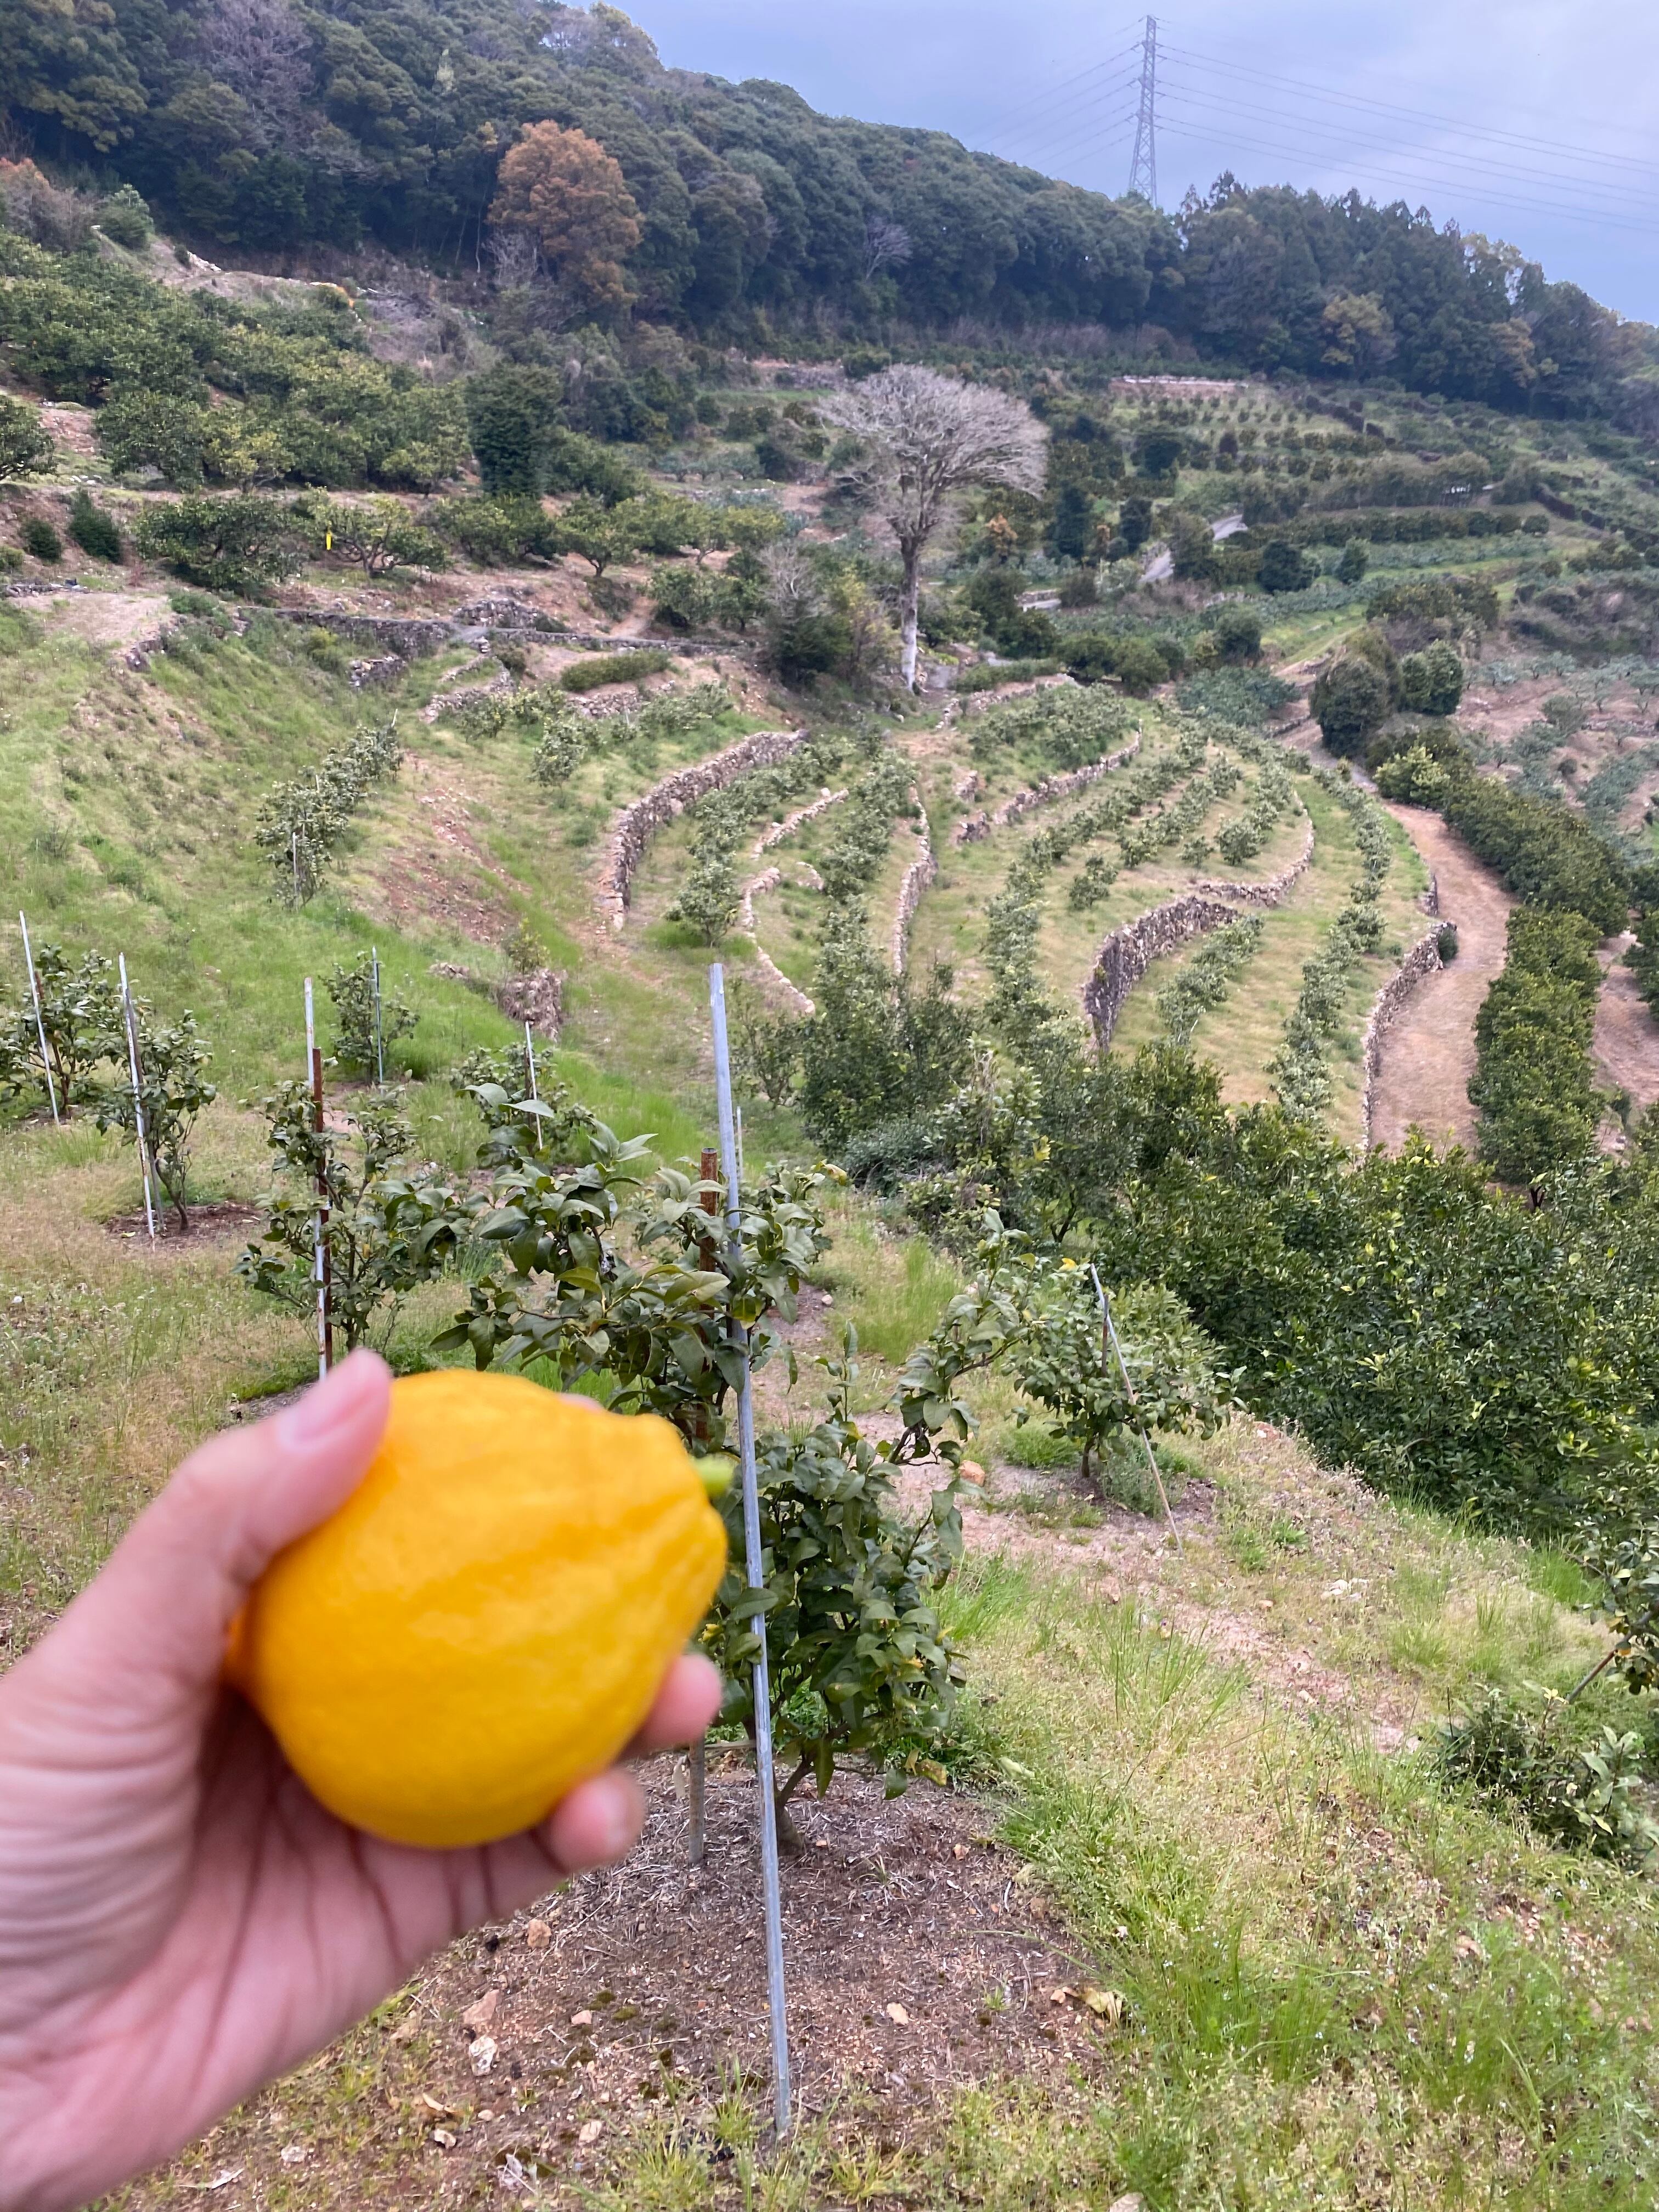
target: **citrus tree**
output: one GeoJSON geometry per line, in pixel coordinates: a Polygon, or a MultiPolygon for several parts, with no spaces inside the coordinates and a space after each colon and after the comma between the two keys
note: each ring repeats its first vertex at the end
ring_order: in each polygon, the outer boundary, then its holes
{"type": "Polygon", "coordinates": [[[389,1334],[398,1304],[416,1285],[441,1276],[453,1262],[465,1218],[454,1192],[447,1184],[411,1173],[406,1165],[414,1139],[396,1098],[379,1095],[349,1116],[345,1132],[317,1128],[313,1099],[304,1083],[293,1080],[264,1102],[268,1138],[283,1179],[262,1201],[266,1226],[237,1260],[236,1273],[258,1292],[305,1313],[314,1310],[313,1260],[319,1200],[327,1203],[325,1242],[330,1271],[330,1314],[347,1350],[389,1334]]]}
{"type": "Polygon", "coordinates": [[[201,1041],[192,1013],[186,1010],[173,1024],[158,1024],[143,1002],[132,1002],[138,1079],[136,1089],[130,1076],[112,1085],[100,1097],[97,1119],[100,1131],[116,1127],[136,1144],[142,1115],[143,1141],[158,1182],[175,1212],[181,1231],[189,1230],[188,1184],[192,1137],[198,1116],[217,1096],[216,1086],[205,1078],[204,1070],[210,1055],[201,1041]]]}

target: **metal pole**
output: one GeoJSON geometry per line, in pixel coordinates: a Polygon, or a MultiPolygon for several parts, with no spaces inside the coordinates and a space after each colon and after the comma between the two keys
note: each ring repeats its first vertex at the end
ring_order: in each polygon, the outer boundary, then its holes
{"type": "MultiPolygon", "coordinates": [[[[525,1024],[525,1043],[530,1098],[532,1105],[539,1106],[532,1029],[527,1019],[525,1024]]],[[[539,1113],[535,1116],[537,1130],[537,1149],[539,1155],[544,1149],[544,1135],[539,1113]]]]}
{"type": "Polygon", "coordinates": [[[377,1075],[377,1087],[385,1089],[384,1066],[382,1007],[380,975],[377,948],[371,946],[374,1017],[374,1034],[377,1075]]]}
{"type": "Polygon", "coordinates": [[[326,1234],[330,1212],[325,1158],[324,1154],[325,1120],[322,1054],[316,1042],[313,979],[307,976],[304,983],[307,1070],[313,1106],[313,1128],[318,1141],[317,1204],[313,1251],[313,1280],[316,1291],[319,1379],[326,1376],[333,1365],[333,1345],[330,1307],[331,1270],[326,1234]]]}
{"type": "Polygon", "coordinates": [[[142,1087],[133,1010],[124,953],[118,956],[118,969],[134,1103],[136,1136],[141,1167],[148,1231],[153,1245],[156,1237],[147,1137],[142,1097],[142,1087]]]}
{"type": "Polygon", "coordinates": [[[292,864],[295,903],[297,910],[301,902],[297,830],[291,834],[291,860],[292,864]]]}
{"type": "MultiPolygon", "coordinates": [[[[707,1820],[706,1812],[707,1753],[706,1739],[699,1738],[688,1752],[689,1863],[696,1869],[704,1865],[707,1854],[707,1820]]],[[[719,1210],[718,1184],[720,1170],[718,1152],[704,1147],[700,1157],[700,1181],[705,1186],[701,1200],[704,1212],[715,1217],[719,1210]]],[[[704,1272],[713,1272],[718,1266],[717,1246],[712,1237],[699,1243],[699,1255],[704,1272]]]]}
{"type": "MultiPolygon", "coordinates": [[[[762,1861],[766,1926],[767,1973],[775,2087],[774,2135],[781,2141],[791,2124],[791,2089],[774,1772],[768,1644],[765,1615],[758,1613],[753,1620],[759,1644],[753,1671],[756,1751],[760,1802],[762,1861]]],[[[740,1245],[740,1194],[723,970],[717,963],[709,970],[714,1049],[720,1142],[726,1188],[726,1220],[731,1249],[735,1255],[740,1245]]],[[[740,1333],[745,1357],[739,1394],[739,1435],[748,1587],[760,1589],[764,1581],[758,1500],[751,1376],[748,1361],[747,1331],[740,1333]]]]}
{"type": "Polygon", "coordinates": [[[1115,1358],[1128,1400],[1135,1413],[1137,1431],[1141,1439],[1153,1480],[1180,1557],[1184,1559],[1184,1547],[1144,1423],[1139,1419],[1138,1397],[1131,1381],[1112,1318],[1109,1297],[1100,1281],[1097,1269],[1091,1262],[1090,1271],[1101,1309],[1103,1324],[1103,1366],[1109,1345],[1115,1358]]]}
{"type": "Polygon", "coordinates": [[[743,1124],[741,1109],[736,1109],[734,1115],[737,1171],[739,1185],[744,1173],[743,1124]]]}
{"type": "Polygon", "coordinates": [[[62,1126],[44,1024],[40,997],[26,918],[21,909],[19,918],[26,957],[40,1045],[54,1125],[62,1126]]]}

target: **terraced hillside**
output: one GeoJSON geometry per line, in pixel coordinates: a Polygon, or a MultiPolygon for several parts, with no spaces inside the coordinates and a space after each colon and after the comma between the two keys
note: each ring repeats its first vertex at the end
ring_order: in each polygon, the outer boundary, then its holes
{"type": "Polygon", "coordinates": [[[1658,1405],[1659,874],[1652,472],[1634,440],[1360,385],[1127,375],[1111,360],[968,346],[943,366],[1031,402],[1047,428],[1047,489],[962,492],[924,564],[920,687],[894,681],[901,571],[872,452],[830,418],[876,364],[576,334],[556,380],[499,299],[316,295],[104,244],[0,269],[3,374],[33,420],[48,369],[15,289],[166,277],[181,319],[124,292],[143,328],[198,346],[166,450],[104,374],[39,409],[52,448],[0,494],[0,908],[27,913],[46,1010],[37,1029],[20,932],[0,931],[0,1662],[40,1637],[188,1448],[299,1389],[315,1367],[311,1186],[294,1175],[295,1114],[356,1184],[343,1216],[383,1267],[365,1332],[403,1372],[485,1356],[720,1442],[738,1310],[694,1186],[714,1127],[708,967],[729,972],[746,1154],[743,1268],[772,1303],[757,1387],[769,1513],[817,1516],[770,1559],[799,1855],[785,1869],[802,2131],[768,2151],[750,1761],[739,1714],[710,1755],[708,1858],[690,1868],[682,1769],[657,1771],[644,1856],[498,1918],[122,2201],[276,2212],[517,2199],[532,2206],[947,2203],[1322,2212],[1400,2199],[1639,2212],[1655,2172],[1652,1632],[1628,1591],[1650,1569],[1658,1405]],[[188,1176],[150,1238],[110,961],[124,955],[188,1176]],[[321,1129],[279,1087],[301,1073],[307,977],[328,1061],[321,1129]],[[799,1625],[822,1599],[826,1648],[880,1674],[845,1702],[799,1625]],[[501,420],[532,423],[544,476],[502,488],[501,420]],[[345,465],[354,406],[380,459],[345,465]],[[294,1265],[253,1264],[287,1222],[294,1265]],[[248,482],[213,475],[234,430],[248,482]]]}

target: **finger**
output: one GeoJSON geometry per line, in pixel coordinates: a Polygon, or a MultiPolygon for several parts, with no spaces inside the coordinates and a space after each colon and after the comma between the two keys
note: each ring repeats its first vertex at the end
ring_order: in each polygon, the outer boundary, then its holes
{"type": "Polygon", "coordinates": [[[543,1827],[548,1847],[564,1873],[574,1875],[615,1863],[630,1850],[642,1831],[646,1802],[639,1784],[628,1773],[614,1770],[577,1786],[558,1806],[543,1827]]]}
{"type": "Polygon", "coordinates": [[[135,1523],[102,1572],[71,1607],[56,1631],[21,1665],[50,1675],[56,1696],[75,1698],[78,1685],[108,1728],[125,1729],[217,1689],[228,1628],[250,1589],[277,1553],[321,1522],[349,1497],[366,1472],[386,1426],[390,1404],[390,1373],[377,1357],[360,1351],[280,1415],[215,1438],[192,1455],[135,1523]]]}
{"type": "Polygon", "coordinates": [[[720,1672],[706,1656],[688,1654],[677,1661],[665,1678],[652,1710],[624,1755],[641,1756],[692,1743],[702,1736],[717,1714],[721,1699],[722,1682],[720,1672]]]}

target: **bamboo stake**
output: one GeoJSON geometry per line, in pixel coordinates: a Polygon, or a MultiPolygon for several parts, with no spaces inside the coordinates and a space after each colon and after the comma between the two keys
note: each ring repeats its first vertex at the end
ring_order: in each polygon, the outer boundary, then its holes
{"type": "Polygon", "coordinates": [[[134,1015],[124,953],[118,957],[118,969],[134,1103],[136,1135],[141,1168],[148,1231],[152,1246],[157,1238],[152,1194],[147,1133],[143,1105],[142,1085],[134,1015]]]}
{"type": "Polygon", "coordinates": [[[1091,1262],[1090,1270],[1103,1315],[1103,1367],[1106,1363],[1108,1351],[1114,1354],[1131,1407],[1134,1410],[1136,1428],[1146,1452],[1149,1468],[1179,1556],[1184,1559],[1184,1547],[1144,1423],[1140,1420],[1138,1398],[1130,1377],[1112,1318],[1108,1294],[1102,1285],[1097,1270],[1091,1262]]]}
{"type": "Polygon", "coordinates": [[[324,1153],[325,1127],[323,1065],[321,1051],[316,1042],[313,978],[306,977],[304,986],[307,1070],[313,1106],[313,1126],[318,1142],[317,1204],[313,1251],[313,1279],[316,1293],[319,1379],[326,1376],[334,1364],[333,1335],[330,1309],[331,1269],[326,1233],[330,1215],[325,1157],[324,1153]]]}
{"type": "Polygon", "coordinates": [[[41,1001],[26,918],[21,909],[19,918],[26,957],[40,1047],[54,1125],[62,1126],[58,1099],[44,1025],[41,1001]]]}
{"type": "MultiPolygon", "coordinates": [[[[776,1816],[768,1643],[764,1613],[753,1617],[758,1647],[753,1671],[755,1741],[761,1821],[761,1850],[766,1929],[766,1960],[774,2079],[774,2135],[780,2142],[788,2132],[791,2118],[791,2086],[776,1816]]],[[[734,1258],[740,1249],[740,1188],[722,967],[716,963],[709,973],[720,1146],[725,1173],[728,1242],[734,1258]]],[[[744,1358],[739,1395],[739,1430],[747,1577],[750,1589],[760,1589],[764,1583],[748,1331],[739,1328],[737,1333],[744,1358]]]]}

